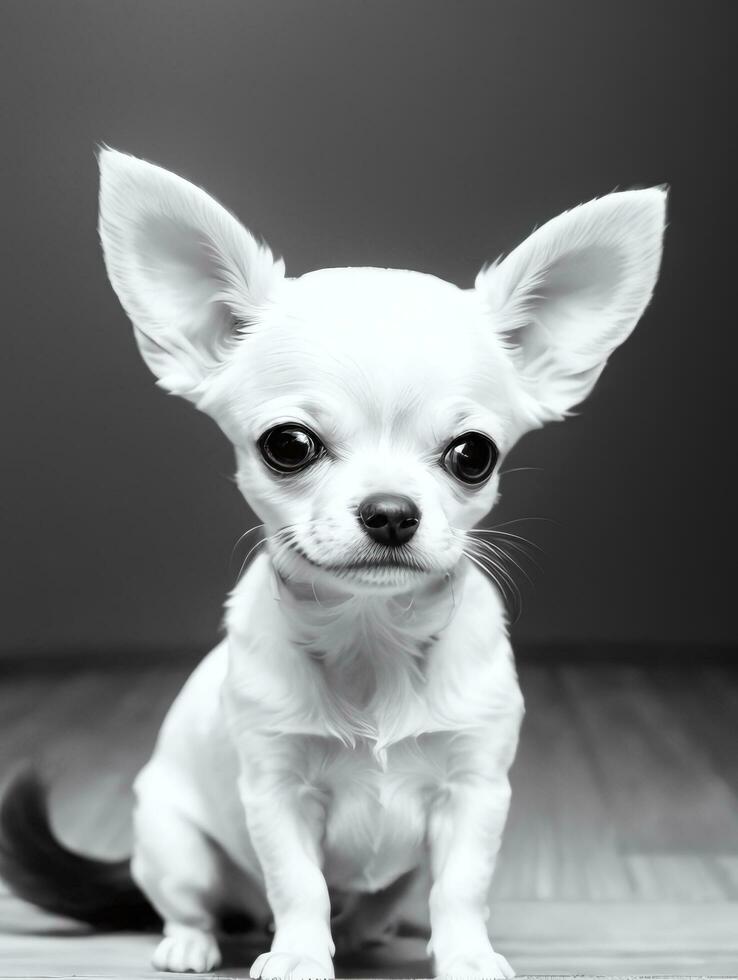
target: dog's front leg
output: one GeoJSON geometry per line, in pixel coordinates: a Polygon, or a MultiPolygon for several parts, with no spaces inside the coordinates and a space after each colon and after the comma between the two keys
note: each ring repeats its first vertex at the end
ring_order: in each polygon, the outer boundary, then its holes
{"type": "Polygon", "coordinates": [[[239,787],[250,837],[263,871],[267,894],[274,920],[275,931],[270,952],[260,954],[251,967],[251,978],[334,978],[332,959],[335,949],[330,930],[330,904],[328,890],[322,871],[321,843],[325,818],[325,804],[318,794],[305,784],[301,742],[292,736],[282,735],[268,739],[250,736],[240,744],[241,776],[239,787]]]}
{"type": "Polygon", "coordinates": [[[510,787],[507,774],[515,749],[519,719],[509,721],[509,747],[500,746],[499,731],[490,737],[463,735],[445,785],[440,790],[429,817],[429,836],[432,882],[430,897],[431,938],[428,949],[433,955],[436,973],[445,976],[511,978],[514,972],[505,958],[494,950],[487,933],[488,894],[510,802],[510,787]]]}

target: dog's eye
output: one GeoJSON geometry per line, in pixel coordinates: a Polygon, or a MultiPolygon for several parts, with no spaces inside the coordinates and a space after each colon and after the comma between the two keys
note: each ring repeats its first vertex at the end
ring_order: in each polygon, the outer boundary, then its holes
{"type": "Polygon", "coordinates": [[[324,448],[317,436],[309,430],[299,425],[291,423],[276,426],[266,431],[258,441],[260,451],[266,463],[273,469],[282,473],[294,473],[308,466],[323,452],[324,448]]]}
{"type": "Polygon", "coordinates": [[[480,433],[468,432],[454,439],[444,451],[441,462],[445,469],[459,481],[468,485],[479,485],[486,481],[491,475],[500,454],[495,444],[488,438],[480,433]]]}

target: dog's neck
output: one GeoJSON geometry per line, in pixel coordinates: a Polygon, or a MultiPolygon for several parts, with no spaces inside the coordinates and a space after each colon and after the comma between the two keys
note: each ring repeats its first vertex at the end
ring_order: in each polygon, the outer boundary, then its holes
{"type": "Polygon", "coordinates": [[[463,566],[450,575],[432,578],[398,594],[330,591],[303,581],[284,579],[272,565],[275,593],[295,646],[314,662],[321,681],[323,696],[331,701],[331,711],[355,736],[366,737],[375,742],[376,751],[395,740],[407,722],[408,716],[422,701],[427,659],[439,635],[453,620],[465,573],[463,566]]]}
{"type": "Polygon", "coordinates": [[[417,584],[399,591],[352,591],[344,585],[334,588],[303,579],[284,577],[272,562],[271,566],[275,595],[298,643],[312,655],[327,664],[345,663],[361,652],[378,654],[385,646],[400,647],[407,643],[416,648],[427,647],[451,621],[455,611],[457,594],[465,574],[465,565],[460,565],[452,573],[441,576],[430,576],[417,584]],[[379,636],[386,641],[384,645],[371,642],[379,636]],[[366,641],[370,646],[364,651],[366,641]]]}

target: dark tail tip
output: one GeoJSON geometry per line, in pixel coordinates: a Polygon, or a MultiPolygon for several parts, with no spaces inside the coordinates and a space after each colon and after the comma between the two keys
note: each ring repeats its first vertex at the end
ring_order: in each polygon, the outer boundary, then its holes
{"type": "Polygon", "coordinates": [[[59,842],[51,828],[48,811],[46,786],[35,770],[29,767],[18,772],[8,784],[0,802],[0,876],[15,895],[49,912],[79,920],[102,930],[145,930],[159,927],[162,921],[131,878],[129,860],[111,861],[90,858],[69,849],[59,842]]]}

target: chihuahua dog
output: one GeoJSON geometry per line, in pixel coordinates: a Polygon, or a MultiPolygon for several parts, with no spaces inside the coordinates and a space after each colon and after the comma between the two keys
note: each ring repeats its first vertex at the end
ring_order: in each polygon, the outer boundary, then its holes
{"type": "Polygon", "coordinates": [[[414,868],[430,867],[429,951],[440,976],[513,977],[513,971],[488,937],[488,893],[510,800],[509,774],[523,712],[502,599],[487,573],[496,555],[471,532],[497,500],[500,462],[524,432],[563,417],[589,394],[612,351],[628,337],[649,301],[659,272],[667,193],[661,188],[611,193],[551,219],[502,260],[484,267],[469,290],[419,272],[376,268],[332,268],[289,279],[283,263],[201,188],[147,162],[105,148],[101,153],[100,235],[110,280],[131,321],[142,356],[165,390],[183,396],[214,419],[235,447],[238,487],[264,527],[264,544],[228,599],[225,639],[200,663],[169,711],[152,758],[137,778],[131,872],[81,858],[52,843],[45,815],[27,819],[35,788],[21,779],[5,798],[2,867],[15,890],[43,905],[101,924],[132,906],[134,882],[165,923],[153,965],[168,971],[208,971],[219,965],[218,925],[222,910],[237,907],[257,922],[273,921],[273,939],[251,967],[252,978],[333,978],[334,941],[355,947],[384,930],[414,868]],[[34,862],[31,823],[44,840],[34,862]]]}

